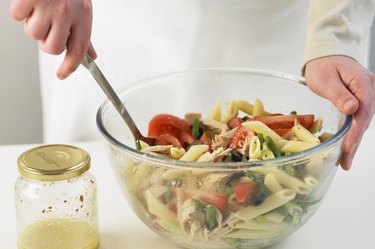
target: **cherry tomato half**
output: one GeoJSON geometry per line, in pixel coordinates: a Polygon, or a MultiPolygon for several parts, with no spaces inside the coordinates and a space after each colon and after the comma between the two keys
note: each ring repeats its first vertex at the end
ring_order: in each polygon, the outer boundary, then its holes
{"type": "Polygon", "coordinates": [[[273,129],[289,129],[293,127],[296,119],[301,125],[307,129],[311,127],[314,122],[314,115],[310,114],[306,114],[308,115],[275,115],[257,116],[253,117],[253,120],[261,121],[269,127],[273,129]]]}
{"type": "Polygon", "coordinates": [[[159,114],[155,116],[154,116],[149,123],[148,130],[148,136],[151,137],[156,138],[162,134],[172,134],[176,137],[176,131],[191,133],[191,129],[188,123],[181,119],[175,116],[168,114],[159,114]]]}

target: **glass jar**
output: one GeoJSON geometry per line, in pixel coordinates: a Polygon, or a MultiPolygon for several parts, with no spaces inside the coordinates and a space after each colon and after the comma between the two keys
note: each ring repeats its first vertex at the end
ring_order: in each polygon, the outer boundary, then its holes
{"type": "Polygon", "coordinates": [[[95,177],[88,171],[90,164],[90,155],[85,151],[74,146],[57,144],[58,145],[46,145],[30,149],[19,156],[18,161],[18,169],[20,174],[15,184],[15,193],[18,239],[18,249],[94,249],[99,248],[99,237],[97,213],[97,193],[95,177]]]}

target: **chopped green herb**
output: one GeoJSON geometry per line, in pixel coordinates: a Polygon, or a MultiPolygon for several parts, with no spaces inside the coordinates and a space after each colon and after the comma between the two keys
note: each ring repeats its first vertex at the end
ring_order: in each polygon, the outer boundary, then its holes
{"type": "Polygon", "coordinates": [[[297,112],[295,111],[291,111],[290,114],[293,115],[297,115],[297,112]]]}
{"type": "Polygon", "coordinates": [[[247,116],[245,116],[241,118],[243,121],[247,121],[249,118],[249,116],[245,115],[247,116]]]}

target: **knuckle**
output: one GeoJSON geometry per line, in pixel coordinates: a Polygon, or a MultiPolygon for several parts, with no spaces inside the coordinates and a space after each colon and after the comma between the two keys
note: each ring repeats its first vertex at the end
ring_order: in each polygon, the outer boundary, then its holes
{"type": "Polygon", "coordinates": [[[29,23],[25,23],[24,27],[24,31],[26,35],[35,40],[40,40],[42,39],[41,35],[42,36],[34,26],[29,23]]]}
{"type": "Polygon", "coordinates": [[[47,43],[43,42],[45,43],[39,43],[41,44],[40,46],[43,51],[49,54],[56,55],[57,55],[61,54],[64,50],[64,46],[63,46],[56,44],[47,43]]]}
{"type": "Polygon", "coordinates": [[[80,6],[82,11],[87,14],[87,13],[91,13],[92,11],[92,5],[91,1],[87,0],[82,1],[80,2],[80,6]]]}
{"type": "Polygon", "coordinates": [[[336,106],[342,106],[348,101],[352,98],[351,97],[349,94],[341,92],[335,92],[332,97],[333,97],[333,102],[336,103],[336,106]]]}
{"type": "Polygon", "coordinates": [[[70,11],[71,11],[71,7],[70,6],[67,2],[64,2],[62,3],[58,6],[57,6],[56,10],[56,14],[61,16],[65,16],[69,15],[70,11]]]}

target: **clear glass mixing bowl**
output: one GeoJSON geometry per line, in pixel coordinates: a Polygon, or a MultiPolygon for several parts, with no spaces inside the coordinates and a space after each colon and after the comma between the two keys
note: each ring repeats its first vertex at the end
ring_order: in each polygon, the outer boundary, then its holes
{"type": "Polygon", "coordinates": [[[97,125],[106,143],[109,158],[121,189],[138,217],[154,232],[179,245],[188,248],[261,248],[277,243],[303,225],[316,211],[327,192],[335,174],[340,156],[343,139],[351,124],[352,118],[341,114],[330,102],[312,93],[304,84],[303,78],[276,72],[250,69],[230,69],[216,68],[172,73],[135,82],[119,91],[120,96],[140,130],[146,133],[149,120],[156,114],[167,113],[182,117],[185,112],[199,112],[207,116],[217,100],[226,101],[242,99],[251,102],[256,98],[261,99],[267,111],[274,113],[289,113],[294,110],[299,113],[310,114],[323,118],[323,131],[335,134],[330,139],[313,148],[294,154],[264,161],[215,163],[186,162],[145,154],[136,150],[132,134],[109,101],[104,101],[97,114],[97,125]],[[278,189],[269,190],[268,197],[260,204],[249,203],[239,207],[233,200],[233,194],[225,189],[229,180],[238,177],[255,176],[262,181],[278,182],[278,189]],[[297,177],[290,176],[280,169],[286,165],[301,173],[297,177]]]}

